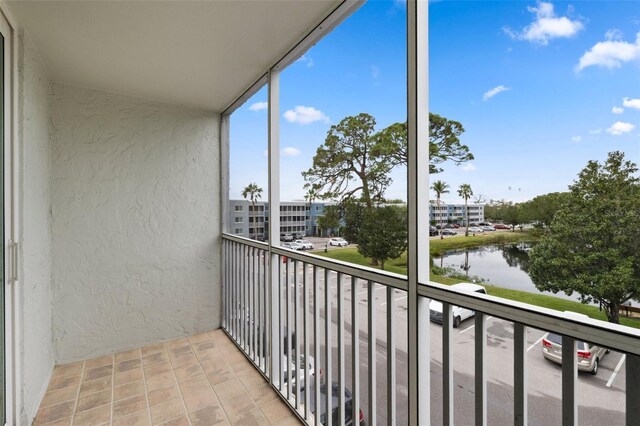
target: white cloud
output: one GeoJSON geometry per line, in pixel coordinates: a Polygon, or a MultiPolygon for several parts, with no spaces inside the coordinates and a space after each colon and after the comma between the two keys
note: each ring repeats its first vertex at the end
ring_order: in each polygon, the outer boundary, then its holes
{"type": "Polygon", "coordinates": [[[607,40],[612,41],[621,40],[623,36],[622,32],[620,30],[616,29],[609,29],[605,34],[606,41],[607,40]]]}
{"type": "Polygon", "coordinates": [[[371,77],[374,85],[376,85],[376,86],[380,84],[381,74],[380,69],[377,65],[372,65],[370,69],[371,71],[371,77]]]}
{"type": "Polygon", "coordinates": [[[539,1],[536,7],[527,7],[528,11],[535,14],[535,20],[520,31],[516,31],[504,26],[503,31],[508,35],[514,39],[525,40],[535,44],[544,45],[548,45],[549,40],[556,38],[566,38],[574,36],[580,31],[584,29],[583,23],[578,20],[572,20],[567,17],[559,17],[555,14],[553,4],[545,2],[539,1]]]}
{"type": "Polygon", "coordinates": [[[249,110],[253,111],[257,111],[264,110],[268,108],[268,102],[264,101],[260,102],[257,102],[252,104],[249,108],[249,110]]]}
{"type": "Polygon", "coordinates": [[[615,106],[613,107],[612,108],[612,113],[615,114],[622,114],[624,112],[624,108],[615,106]]]}
{"type": "MultiPolygon", "coordinates": [[[[606,41],[596,43],[591,49],[582,55],[576,68],[578,72],[590,66],[598,66],[611,69],[616,68],[620,68],[625,62],[640,62],[640,31],[636,36],[635,44],[615,39],[608,38],[606,41]]],[[[609,30],[606,37],[612,37],[609,30]]]]}
{"type": "Polygon", "coordinates": [[[484,93],[482,100],[486,101],[500,93],[506,91],[510,90],[510,88],[503,85],[498,85],[500,86],[495,87],[484,93]]]}
{"type": "Polygon", "coordinates": [[[312,107],[301,106],[297,106],[292,110],[287,110],[284,114],[284,118],[288,121],[292,123],[297,123],[303,125],[310,124],[314,122],[319,121],[329,122],[329,118],[323,112],[312,107]]]}
{"type": "Polygon", "coordinates": [[[589,133],[593,135],[596,135],[601,133],[602,131],[603,130],[599,128],[597,129],[589,130],[589,133]]]}
{"type": "Polygon", "coordinates": [[[640,99],[633,99],[625,97],[623,100],[623,106],[629,108],[639,109],[640,111],[640,99]]]}
{"type": "Polygon", "coordinates": [[[267,158],[268,158],[268,150],[265,150],[263,154],[264,157],[267,158]]]}
{"type": "Polygon", "coordinates": [[[466,172],[471,172],[476,170],[476,168],[474,164],[472,163],[466,163],[463,167],[462,165],[462,170],[466,172]]]}
{"type": "Polygon", "coordinates": [[[295,157],[301,154],[301,152],[299,149],[292,147],[285,147],[282,151],[282,155],[286,157],[295,157]]]}
{"type": "Polygon", "coordinates": [[[571,141],[574,143],[580,143],[582,140],[582,136],[573,136],[572,138],[571,136],[571,141]]]}
{"type": "Polygon", "coordinates": [[[305,65],[309,68],[314,66],[314,62],[313,59],[305,55],[301,56],[296,62],[300,62],[300,63],[305,65]]]}
{"type": "Polygon", "coordinates": [[[625,133],[631,132],[635,127],[636,126],[632,124],[627,122],[616,121],[611,127],[607,129],[607,132],[613,135],[621,135],[625,133]]]}

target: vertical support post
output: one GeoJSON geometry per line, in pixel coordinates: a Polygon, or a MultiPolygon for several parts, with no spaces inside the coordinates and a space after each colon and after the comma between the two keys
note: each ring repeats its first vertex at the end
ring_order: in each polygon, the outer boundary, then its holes
{"type": "Polygon", "coordinates": [[[279,282],[279,256],[272,252],[272,246],[279,246],[280,212],[280,186],[279,111],[279,71],[272,68],[268,73],[268,180],[269,220],[269,270],[270,316],[269,340],[270,344],[270,357],[269,376],[272,384],[281,382],[278,367],[281,358],[278,352],[280,339],[275,337],[279,335],[280,323],[280,311],[275,308],[279,306],[280,299],[279,282]]]}
{"type": "Polygon", "coordinates": [[[442,389],[443,401],[443,425],[454,425],[454,392],[453,375],[452,352],[452,343],[451,338],[453,330],[452,324],[453,320],[452,315],[452,306],[448,303],[442,303],[442,316],[443,320],[442,329],[442,336],[443,340],[442,347],[443,352],[442,357],[442,373],[443,385],[442,389]]]}
{"type": "MultiPolygon", "coordinates": [[[[313,277],[314,299],[313,305],[314,307],[314,356],[316,364],[316,370],[318,370],[320,365],[320,307],[319,276],[318,266],[314,265],[313,268],[313,277]]],[[[319,377],[316,377],[314,381],[315,403],[316,405],[315,416],[314,420],[316,425],[320,425],[320,411],[322,410],[316,409],[322,405],[320,397],[320,382],[319,377]]]]}
{"type": "Polygon", "coordinates": [[[487,426],[487,390],[486,361],[486,336],[487,330],[486,319],[486,315],[480,312],[476,312],[475,315],[475,426],[487,426]]]}
{"type": "MultiPolygon", "coordinates": [[[[332,382],[332,341],[331,330],[332,326],[331,319],[331,295],[330,272],[327,268],[324,272],[325,300],[325,338],[326,380],[326,398],[325,405],[326,409],[325,413],[330,413],[332,409],[332,382]]],[[[331,426],[332,422],[332,415],[326,415],[326,425],[331,426]]]]}
{"type": "Polygon", "coordinates": [[[369,376],[368,385],[369,403],[368,424],[371,426],[376,426],[377,411],[376,396],[376,369],[377,371],[376,356],[377,343],[376,334],[376,320],[375,297],[375,283],[371,281],[368,281],[367,308],[368,306],[368,343],[367,347],[368,351],[368,372],[369,376]]]}
{"type": "MultiPolygon", "coordinates": [[[[527,405],[528,392],[527,391],[527,356],[526,333],[526,327],[520,323],[514,323],[514,424],[518,426],[525,426],[528,424],[527,415],[528,410],[527,405]]],[[[573,358],[576,357],[574,352],[573,358]]]]}
{"type": "Polygon", "coordinates": [[[221,232],[230,232],[228,211],[229,205],[229,185],[230,141],[230,114],[222,114],[220,122],[220,196],[221,232]]]}
{"type": "Polygon", "coordinates": [[[354,420],[359,418],[360,404],[360,376],[359,372],[360,364],[360,354],[359,347],[360,343],[359,330],[359,287],[357,278],[353,277],[351,279],[351,292],[352,314],[352,387],[352,396],[353,400],[352,405],[353,409],[352,416],[354,420]]]}
{"type": "Polygon", "coordinates": [[[391,287],[387,287],[386,292],[387,306],[387,310],[386,314],[387,318],[387,413],[388,425],[396,425],[396,417],[397,413],[396,404],[396,357],[395,326],[395,290],[391,287]]]}
{"type": "Polygon", "coordinates": [[[408,378],[408,395],[409,425],[430,424],[430,341],[429,300],[418,296],[418,284],[429,282],[429,243],[427,231],[429,223],[428,200],[429,195],[428,106],[428,1],[407,0],[407,146],[408,160],[407,164],[408,236],[408,258],[407,262],[408,284],[407,300],[408,316],[408,371],[412,372],[408,378]]]}
{"type": "Polygon", "coordinates": [[[344,426],[345,422],[345,348],[344,321],[345,317],[343,304],[344,302],[344,289],[343,274],[338,272],[337,279],[337,334],[338,356],[338,420],[340,425],[344,426]]]}
{"type": "Polygon", "coordinates": [[[564,335],[562,338],[562,422],[563,426],[574,426],[578,425],[577,418],[576,382],[577,380],[577,366],[576,343],[575,339],[564,335]]]}
{"type": "Polygon", "coordinates": [[[626,354],[626,426],[636,425],[640,416],[640,387],[638,387],[638,383],[640,383],[640,356],[630,354],[626,354]]]}

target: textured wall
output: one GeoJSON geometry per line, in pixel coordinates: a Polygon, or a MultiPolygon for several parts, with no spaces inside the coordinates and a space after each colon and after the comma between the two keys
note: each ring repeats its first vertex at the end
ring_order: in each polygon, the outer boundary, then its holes
{"type": "Polygon", "coordinates": [[[53,329],[57,360],[63,362],[94,356],[217,327],[220,321],[219,272],[219,115],[90,90],[54,84],[52,100],[52,177],[53,329]]]}
{"type": "Polygon", "coordinates": [[[19,424],[30,424],[35,414],[49,379],[54,362],[51,321],[51,250],[50,139],[49,97],[51,89],[46,70],[36,50],[27,37],[21,37],[18,80],[19,84],[18,127],[21,158],[19,201],[20,226],[19,233],[21,260],[19,295],[21,340],[19,350],[21,366],[22,385],[20,389],[23,406],[19,408],[19,424]]]}

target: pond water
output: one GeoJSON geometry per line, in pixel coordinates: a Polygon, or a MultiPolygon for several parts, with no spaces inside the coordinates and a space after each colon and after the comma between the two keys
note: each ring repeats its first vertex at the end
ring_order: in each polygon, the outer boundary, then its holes
{"type": "MultiPolygon", "coordinates": [[[[529,255],[530,245],[526,243],[517,243],[519,244],[484,246],[485,247],[467,249],[448,253],[441,257],[433,257],[434,265],[445,267],[449,267],[472,278],[479,277],[483,279],[489,284],[499,287],[525,291],[539,293],[527,272],[529,264],[529,255]]],[[[562,292],[555,294],[546,291],[541,293],[578,301],[578,295],[569,296],[562,292]]]]}

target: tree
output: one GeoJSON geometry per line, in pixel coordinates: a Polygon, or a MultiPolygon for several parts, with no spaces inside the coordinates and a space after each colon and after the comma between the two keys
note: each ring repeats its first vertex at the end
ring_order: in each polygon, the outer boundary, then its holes
{"type": "Polygon", "coordinates": [[[536,221],[548,227],[551,223],[555,215],[562,207],[569,195],[569,193],[563,193],[556,192],[538,196],[523,204],[524,213],[530,221],[536,221]]]}
{"type": "MultiPolygon", "coordinates": [[[[313,186],[313,187],[308,188],[305,194],[305,200],[308,204],[309,210],[309,218],[311,221],[311,205],[318,197],[318,191],[317,186],[313,186]]],[[[314,224],[310,223],[311,227],[314,224]]]]}
{"type": "Polygon", "coordinates": [[[590,161],[571,186],[565,202],[552,220],[549,232],[530,252],[531,259],[529,273],[537,289],[541,291],[564,292],[570,295],[576,291],[583,303],[599,302],[604,309],[610,322],[619,323],[619,309],[621,304],[630,298],[637,298],[640,294],[640,180],[635,175],[638,169],[636,164],[625,160],[622,152],[611,152],[605,162],[590,161]]]}
{"type": "MultiPolygon", "coordinates": [[[[241,194],[244,199],[250,199],[252,205],[253,217],[254,215],[253,228],[254,234],[255,236],[256,225],[256,221],[257,217],[255,204],[257,200],[261,198],[261,196],[263,189],[258,187],[256,183],[251,183],[246,186],[243,190],[241,194]]],[[[251,232],[252,228],[250,227],[249,232],[251,238],[251,232]]]]}
{"type": "Polygon", "coordinates": [[[359,237],[366,209],[363,203],[351,200],[343,203],[343,216],[345,225],[344,238],[351,243],[355,244],[359,244],[359,237]]]}
{"type": "Polygon", "coordinates": [[[340,224],[340,217],[341,219],[340,208],[337,206],[325,206],[324,210],[323,215],[317,218],[318,227],[326,231],[330,229],[334,230],[339,228],[340,224]]]}
{"type": "MultiPolygon", "coordinates": [[[[429,113],[429,174],[436,174],[443,171],[440,165],[446,161],[450,161],[457,165],[473,160],[474,156],[469,150],[468,146],[461,143],[459,137],[465,132],[462,124],[433,113],[429,113]]],[[[375,153],[384,157],[393,165],[407,164],[407,132],[406,123],[395,123],[379,132],[376,137],[375,153]]]]}
{"type": "Polygon", "coordinates": [[[458,190],[458,195],[464,199],[465,205],[465,222],[466,224],[465,237],[469,236],[469,222],[468,203],[468,199],[473,196],[473,192],[471,186],[468,184],[461,184],[458,190]]]}
{"type": "Polygon", "coordinates": [[[364,256],[372,259],[374,264],[379,261],[382,269],[384,269],[384,265],[386,260],[400,257],[407,247],[407,232],[406,209],[393,206],[386,206],[384,207],[379,207],[366,211],[360,234],[359,235],[358,252],[364,256]]]}
{"type": "MultiPolygon", "coordinates": [[[[436,194],[436,201],[437,209],[440,219],[440,224],[442,224],[442,213],[440,210],[440,205],[441,195],[445,193],[449,193],[448,186],[444,181],[438,180],[432,184],[431,188],[436,194]]],[[[442,240],[444,237],[442,233],[442,226],[440,226],[440,236],[442,240]]]]}
{"type": "Polygon", "coordinates": [[[301,175],[306,180],[305,188],[314,187],[321,191],[318,198],[327,199],[338,199],[342,201],[359,196],[370,210],[374,201],[382,198],[391,181],[388,175],[392,167],[385,157],[374,152],[373,148],[376,142],[374,135],[375,119],[368,114],[362,113],[355,116],[350,116],[343,119],[336,125],[331,126],[324,143],[318,148],[314,157],[312,167],[301,175]]]}

